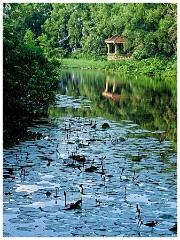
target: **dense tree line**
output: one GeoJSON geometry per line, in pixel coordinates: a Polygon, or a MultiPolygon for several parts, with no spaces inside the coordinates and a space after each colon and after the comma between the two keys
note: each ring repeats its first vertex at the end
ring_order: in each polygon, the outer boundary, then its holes
{"type": "Polygon", "coordinates": [[[50,15],[46,20],[43,26],[43,36],[49,41],[49,46],[52,50],[56,49],[56,53],[63,56],[76,50],[73,54],[75,55],[79,52],[83,55],[101,55],[106,54],[107,50],[104,40],[116,34],[121,34],[128,39],[128,40],[124,47],[126,51],[130,52],[136,59],[141,59],[158,56],[169,57],[176,55],[177,37],[177,5],[170,3],[120,3],[96,3],[60,4],[56,3],[52,5],[52,10],[50,15]]]}
{"type": "Polygon", "coordinates": [[[54,97],[53,91],[57,83],[57,73],[56,69],[57,63],[53,59],[68,56],[78,58],[95,58],[105,56],[107,51],[105,43],[105,39],[116,34],[121,34],[129,40],[124,45],[124,51],[131,53],[134,58],[139,60],[160,57],[164,59],[167,58],[176,60],[177,44],[177,4],[169,3],[66,3],[5,3],[3,10],[3,68],[4,82],[3,86],[4,96],[4,111],[9,112],[26,111],[30,113],[47,109],[49,103],[53,101],[54,97]]]}

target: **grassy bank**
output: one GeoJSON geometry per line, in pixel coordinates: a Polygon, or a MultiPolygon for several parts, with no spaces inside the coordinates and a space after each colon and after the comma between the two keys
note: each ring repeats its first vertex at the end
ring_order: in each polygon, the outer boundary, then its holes
{"type": "Polygon", "coordinates": [[[65,58],[61,60],[61,66],[64,68],[75,68],[92,69],[106,69],[106,67],[107,61],[94,60],[78,59],[69,58],[65,58]]]}
{"type": "Polygon", "coordinates": [[[61,59],[61,66],[64,68],[73,68],[94,69],[102,69],[110,71],[120,71],[129,74],[136,74],[155,75],[159,75],[173,77],[177,75],[177,63],[176,59],[166,59],[154,58],[144,59],[140,61],[133,59],[121,59],[116,61],[96,60],[77,59],[67,58],[63,58],[65,59],[61,59]]]}

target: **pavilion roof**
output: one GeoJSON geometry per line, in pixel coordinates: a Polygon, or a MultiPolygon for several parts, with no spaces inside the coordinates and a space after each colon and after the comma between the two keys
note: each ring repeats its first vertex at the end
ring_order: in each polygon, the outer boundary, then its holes
{"type": "Polygon", "coordinates": [[[126,41],[125,38],[124,38],[120,35],[115,35],[105,40],[105,43],[124,43],[126,41]]]}

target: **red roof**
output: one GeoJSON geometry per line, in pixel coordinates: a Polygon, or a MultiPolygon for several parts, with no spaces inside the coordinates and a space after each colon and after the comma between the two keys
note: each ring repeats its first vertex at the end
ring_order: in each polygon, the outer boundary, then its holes
{"type": "Polygon", "coordinates": [[[124,43],[125,42],[125,38],[124,38],[120,35],[115,35],[105,40],[105,43],[124,43]]]}

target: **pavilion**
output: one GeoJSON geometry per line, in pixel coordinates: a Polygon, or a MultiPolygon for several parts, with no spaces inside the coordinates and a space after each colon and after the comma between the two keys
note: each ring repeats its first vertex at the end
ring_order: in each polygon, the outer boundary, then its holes
{"type": "Polygon", "coordinates": [[[108,56],[108,60],[116,60],[122,58],[129,58],[130,56],[130,54],[124,54],[123,51],[123,44],[127,41],[123,36],[119,35],[115,35],[105,40],[106,46],[107,44],[108,54],[107,52],[108,56]]]}

